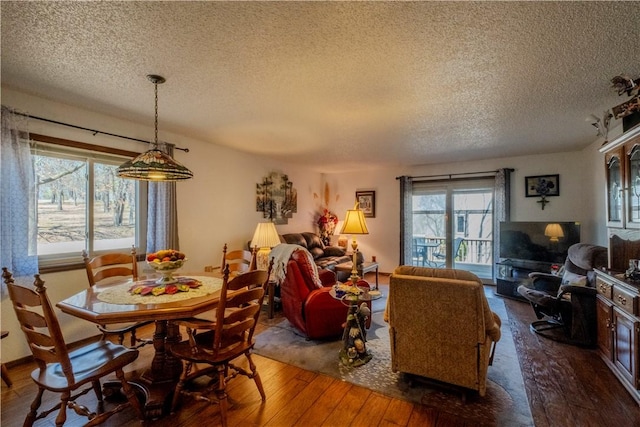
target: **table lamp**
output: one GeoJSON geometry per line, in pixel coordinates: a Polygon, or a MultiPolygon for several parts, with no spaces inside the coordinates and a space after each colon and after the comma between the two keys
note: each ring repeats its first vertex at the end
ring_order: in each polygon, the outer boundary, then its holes
{"type": "Polygon", "coordinates": [[[563,238],[564,234],[561,225],[557,223],[549,223],[545,228],[544,235],[550,238],[550,242],[555,242],[556,244],[559,240],[559,238],[563,238]]]}
{"type": "Polygon", "coordinates": [[[345,250],[347,249],[348,241],[348,239],[346,235],[340,234],[340,230],[341,230],[345,222],[341,220],[340,219],[336,225],[335,229],[338,235],[336,242],[336,245],[341,248],[345,250]]]}
{"type": "Polygon", "coordinates": [[[269,256],[271,248],[281,243],[280,238],[273,222],[265,222],[263,223],[258,223],[251,242],[251,247],[258,248],[256,256],[257,268],[263,270],[268,270],[269,256]]]}
{"type": "Polygon", "coordinates": [[[342,228],[340,232],[342,234],[348,234],[352,236],[352,247],[353,251],[352,268],[350,279],[355,287],[359,278],[357,271],[357,248],[356,235],[363,234],[369,234],[366,223],[363,211],[359,209],[358,202],[356,202],[353,209],[347,211],[342,228]]]}

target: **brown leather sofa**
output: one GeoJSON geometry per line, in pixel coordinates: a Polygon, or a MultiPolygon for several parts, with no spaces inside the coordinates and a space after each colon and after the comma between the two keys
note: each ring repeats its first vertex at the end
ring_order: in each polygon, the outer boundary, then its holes
{"type": "MultiPolygon", "coordinates": [[[[301,233],[291,233],[281,235],[281,242],[286,243],[299,245],[305,248],[311,253],[316,264],[320,268],[332,270],[339,263],[350,262],[352,258],[342,248],[335,246],[325,246],[320,238],[317,234],[309,232],[303,232],[301,233]]],[[[363,263],[363,257],[361,253],[358,253],[358,264],[363,263]]]]}
{"type": "Polygon", "coordinates": [[[485,395],[488,366],[492,363],[495,344],[500,338],[501,319],[489,309],[481,280],[472,273],[462,270],[399,266],[391,275],[385,320],[389,323],[392,371],[407,373],[477,391],[481,397],[485,395]]]}

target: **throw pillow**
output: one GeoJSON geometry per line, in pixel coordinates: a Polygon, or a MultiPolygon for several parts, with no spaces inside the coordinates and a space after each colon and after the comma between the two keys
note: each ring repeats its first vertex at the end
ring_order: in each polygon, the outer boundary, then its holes
{"type": "Polygon", "coordinates": [[[309,251],[315,260],[316,259],[322,257],[324,254],[324,250],[318,247],[314,247],[314,248],[309,249],[309,251]]]}
{"type": "Polygon", "coordinates": [[[324,249],[324,256],[344,256],[346,252],[345,250],[339,247],[333,246],[326,246],[324,249]]]}
{"type": "Polygon", "coordinates": [[[586,276],[566,271],[564,272],[562,283],[563,285],[586,286],[587,282],[587,278],[586,276]]]}
{"type": "Polygon", "coordinates": [[[325,246],[321,239],[317,234],[309,232],[303,232],[302,235],[308,244],[306,245],[307,249],[317,248],[324,249],[325,246]]]}

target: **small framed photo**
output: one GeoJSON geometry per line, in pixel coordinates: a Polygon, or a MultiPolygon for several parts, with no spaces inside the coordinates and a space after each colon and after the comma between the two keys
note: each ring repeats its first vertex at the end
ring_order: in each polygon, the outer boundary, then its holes
{"type": "Polygon", "coordinates": [[[356,199],[359,203],[359,207],[364,213],[364,217],[375,217],[375,191],[356,191],[356,199]]]}
{"type": "Polygon", "coordinates": [[[549,175],[531,176],[525,177],[525,187],[526,197],[539,197],[543,196],[547,197],[552,196],[559,196],[559,174],[549,175]]]}

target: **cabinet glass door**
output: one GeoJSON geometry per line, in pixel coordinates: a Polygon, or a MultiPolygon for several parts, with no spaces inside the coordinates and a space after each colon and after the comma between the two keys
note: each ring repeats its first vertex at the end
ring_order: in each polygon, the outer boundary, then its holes
{"type": "Polygon", "coordinates": [[[616,156],[610,159],[607,166],[607,176],[608,220],[611,223],[621,223],[622,219],[622,173],[620,157],[616,156]]]}
{"type": "Polygon", "coordinates": [[[628,209],[628,224],[626,225],[640,227],[640,146],[636,145],[631,152],[629,156],[629,170],[628,179],[629,179],[627,187],[629,188],[627,203],[628,209]]]}

